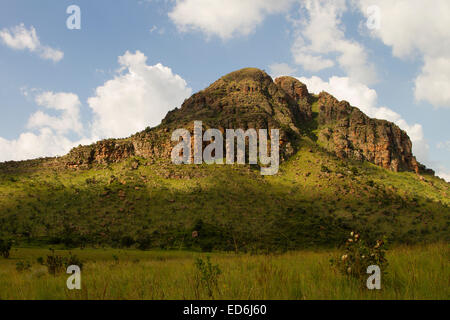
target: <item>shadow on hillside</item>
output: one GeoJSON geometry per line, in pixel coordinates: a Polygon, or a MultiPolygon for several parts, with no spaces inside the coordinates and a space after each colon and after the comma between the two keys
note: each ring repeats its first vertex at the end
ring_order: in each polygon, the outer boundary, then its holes
{"type": "Polygon", "coordinates": [[[146,182],[108,183],[102,180],[73,188],[49,185],[38,192],[30,187],[22,186],[25,195],[16,195],[2,200],[0,218],[0,233],[12,236],[20,241],[38,241],[69,246],[99,245],[114,246],[136,245],[142,249],[155,248],[200,248],[206,251],[214,249],[232,251],[282,251],[308,247],[336,246],[344,239],[349,231],[355,229],[367,234],[369,239],[385,233],[395,233],[398,241],[405,242],[428,241],[445,237],[445,229],[441,230],[434,220],[426,218],[427,227],[417,223],[417,217],[428,210],[430,218],[439,210],[444,217],[450,213],[448,207],[433,203],[427,208],[419,208],[416,203],[427,203],[426,199],[418,197],[412,201],[406,201],[400,198],[389,199],[368,194],[360,190],[355,193],[339,194],[335,188],[320,188],[320,183],[307,190],[287,178],[265,178],[247,166],[219,167],[202,166],[190,171],[201,175],[190,178],[182,169],[170,168],[172,178],[165,178],[157,174],[146,182]],[[405,229],[406,219],[409,224],[416,223],[410,230],[405,229]]]}

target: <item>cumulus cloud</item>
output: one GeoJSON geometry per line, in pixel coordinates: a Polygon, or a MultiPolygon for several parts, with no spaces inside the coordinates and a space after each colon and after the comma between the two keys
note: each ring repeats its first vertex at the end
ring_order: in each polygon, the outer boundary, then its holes
{"type": "Polygon", "coordinates": [[[35,51],[40,45],[39,39],[38,39],[35,28],[31,27],[28,31],[25,27],[23,23],[19,25],[9,29],[5,28],[0,31],[0,37],[7,46],[14,49],[18,50],[22,50],[27,49],[31,51],[35,51]]]}
{"type": "Polygon", "coordinates": [[[345,100],[357,107],[366,114],[371,117],[387,120],[396,123],[399,127],[407,132],[413,144],[413,151],[420,162],[429,163],[428,154],[429,147],[424,137],[422,125],[416,123],[411,125],[406,122],[399,114],[387,107],[382,106],[378,106],[378,100],[376,91],[368,87],[364,84],[356,82],[348,77],[341,77],[333,76],[327,82],[316,76],[308,78],[303,77],[297,78],[302,82],[307,85],[309,92],[319,93],[325,91],[333,95],[339,100],[345,100]]]}
{"type": "Polygon", "coordinates": [[[114,138],[125,137],[151,126],[158,125],[168,111],[181,105],[185,98],[190,96],[191,90],[180,76],[173,74],[171,69],[160,64],[150,66],[146,64],[147,57],[139,51],[133,53],[127,52],[118,58],[121,68],[115,78],[108,81],[96,89],[96,95],[88,99],[88,104],[93,112],[93,120],[84,126],[80,119],[80,109],[82,105],[77,94],[62,92],[45,92],[41,93],[35,89],[27,90],[23,88],[21,90],[24,96],[33,97],[36,105],[43,109],[37,111],[30,116],[27,125],[28,131],[23,133],[16,139],[8,140],[0,137],[0,161],[21,160],[46,156],[58,156],[66,154],[72,148],[80,144],[89,144],[101,138],[114,138]]]}
{"type": "Polygon", "coordinates": [[[363,108],[370,108],[376,105],[377,101],[377,94],[375,90],[369,88],[363,84],[354,82],[350,78],[333,76],[327,81],[322,80],[320,77],[314,76],[309,78],[303,77],[298,77],[299,80],[307,85],[309,91],[316,93],[320,93],[321,91],[325,91],[333,95],[340,100],[345,100],[356,106],[363,108]]]}
{"type": "Polygon", "coordinates": [[[421,72],[415,80],[415,99],[424,100],[436,106],[450,107],[450,47],[449,43],[450,35],[449,21],[450,11],[450,1],[444,0],[425,1],[419,0],[379,0],[375,2],[371,0],[354,0],[363,13],[367,17],[367,8],[375,4],[380,8],[381,18],[381,28],[372,30],[372,35],[380,39],[386,45],[392,47],[393,55],[402,59],[421,58],[424,62],[421,72]]]}
{"type": "MultiPolygon", "coordinates": [[[[304,0],[300,1],[290,0],[218,0],[214,1],[204,0],[178,0],[173,8],[169,13],[170,18],[182,32],[191,31],[200,31],[209,37],[217,36],[223,39],[228,39],[234,36],[249,35],[264,20],[267,15],[287,12],[294,3],[300,6],[301,17],[297,20],[291,19],[293,23],[295,38],[292,48],[292,52],[295,63],[302,66],[305,70],[315,72],[338,65],[353,79],[368,84],[376,82],[376,72],[374,66],[369,62],[368,55],[364,47],[357,42],[346,38],[342,21],[342,16],[348,9],[346,0],[304,0]]],[[[272,64],[274,75],[293,73],[286,64],[272,64]]]]}
{"type": "Polygon", "coordinates": [[[443,171],[442,169],[438,171],[437,170],[436,175],[439,177],[445,180],[445,181],[450,183],[450,170],[443,171]]]}
{"type": "Polygon", "coordinates": [[[0,31],[0,38],[5,45],[13,49],[18,50],[27,50],[31,52],[37,53],[41,58],[58,62],[63,58],[64,54],[62,51],[55,49],[45,45],[41,44],[35,29],[32,25],[28,30],[22,22],[22,24],[15,26],[11,28],[5,28],[0,31]]]}
{"type": "Polygon", "coordinates": [[[51,60],[55,62],[58,62],[63,59],[64,55],[65,54],[61,51],[47,46],[41,46],[39,50],[40,51],[39,53],[40,57],[47,60],[51,60]]]}
{"type": "MultiPolygon", "coordinates": [[[[77,95],[70,93],[61,93],[45,92],[35,95],[35,101],[38,106],[53,110],[59,115],[53,116],[49,115],[40,110],[30,116],[27,127],[30,131],[22,133],[17,139],[9,140],[0,137],[0,161],[21,160],[46,156],[56,156],[65,154],[73,147],[81,143],[87,143],[92,142],[88,139],[82,137],[83,126],[79,118],[79,111],[81,104],[77,95]],[[75,133],[80,139],[71,140],[68,136],[69,133],[75,133]]],[[[24,95],[29,95],[29,91],[23,91],[24,95]]],[[[31,91],[36,92],[36,90],[31,91]]]]}
{"type": "Polygon", "coordinates": [[[0,137],[0,161],[5,161],[16,160],[16,161],[48,156],[58,156],[66,154],[70,149],[79,144],[86,144],[92,141],[85,139],[81,139],[75,142],[63,135],[57,134],[49,128],[47,127],[41,129],[37,132],[39,133],[27,132],[21,134],[18,139],[8,140],[0,137]]]}
{"type": "Polygon", "coordinates": [[[415,91],[414,91],[416,100],[424,100],[429,102],[435,106],[439,106],[450,107],[450,58],[441,57],[437,58],[425,57],[425,63],[419,76],[415,80],[415,91]]]}
{"type": "Polygon", "coordinates": [[[82,135],[83,126],[80,120],[80,109],[81,103],[77,95],[70,93],[61,93],[45,92],[36,96],[35,101],[38,105],[50,109],[61,111],[61,116],[52,116],[40,110],[35,113],[28,119],[28,128],[35,128],[48,127],[60,134],[64,134],[72,131],[78,134],[82,135]]]}
{"type": "Polygon", "coordinates": [[[269,66],[269,74],[274,78],[281,76],[290,76],[294,74],[297,70],[297,69],[292,67],[285,63],[274,63],[269,66]]]}
{"type": "Polygon", "coordinates": [[[94,114],[94,120],[92,125],[93,135],[101,138],[110,137],[116,138],[129,136],[147,127],[159,124],[168,111],[180,106],[184,100],[190,96],[192,91],[187,85],[186,81],[179,76],[173,73],[171,69],[159,63],[152,66],[146,64],[147,57],[140,51],[133,53],[127,52],[118,58],[122,71],[115,77],[96,89],[96,95],[88,99],[88,103],[94,114]]]}
{"type": "Polygon", "coordinates": [[[316,72],[337,65],[346,72],[349,77],[363,83],[368,84],[372,83],[376,81],[376,74],[374,66],[369,62],[368,55],[364,47],[357,42],[346,38],[342,21],[343,14],[348,10],[346,0],[306,0],[301,2],[301,15],[299,20],[294,20],[294,28],[296,33],[296,37],[292,48],[292,52],[295,62],[303,67],[306,71],[316,72]]]}
{"type": "Polygon", "coordinates": [[[193,30],[202,32],[209,37],[214,35],[224,39],[228,39],[236,35],[247,35],[253,32],[258,25],[262,22],[267,15],[286,11],[294,0],[217,0],[213,1],[209,0],[178,0],[175,6],[169,13],[170,18],[181,32],[193,30]]]}

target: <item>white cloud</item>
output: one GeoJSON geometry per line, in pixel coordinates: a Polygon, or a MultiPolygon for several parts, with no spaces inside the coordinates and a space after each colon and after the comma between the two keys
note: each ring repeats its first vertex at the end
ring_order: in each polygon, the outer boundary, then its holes
{"type": "Polygon", "coordinates": [[[94,113],[94,120],[92,126],[92,134],[101,138],[110,137],[114,138],[125,137],[144,129],[144,127],[158,125],[168,111],[180,106],[184,100],[190,96],[192,91],[187,85],[186,81],[178,75],[174,74],[171,69],[159,63],[152,66],[146,64],[147,57],[139,51],[133,54],[128,51],[118,59],[122,72],[113,79],[108,81],[96,89],[96,95],[88,99],[88,103],[94,113]]]}
{"type": "Polygon", "coordinates": [[[369,62],[368,55],[364,47],[354,40],[350,40],[345,37],[344,26],[342,22],[342,16],[348,9],[346,5],[346,0],[306,0],[301,3],[301,18],[293,23],[296,31],[296,38],[292,47],[292,52],[295,62],[303,67],[305,70],[315,72],[338,65],[346,72],[349,77],[359,82],[369,84],[376,81],[376,74],[374,66],[369,62]]]}
{"type": "Polygon", "coordinates": [[[436,175],[441,178],[445,180],[445,181],[450,183],[450,171],[445,171],[439,170],[441,171],[437,171],[436,175]]]}
{"type": "Polygon", "coordinates": [[[193,30],[202,32],[209,37],[215,35],[223,39],[228,39],[237,35],[247,35],[253,32],[257,26],[262,22],[267,15],[286,11],[294,0],[217,0],[213,1],[209,0],[178,0],[169,15],[170,19],[175,23],[178,29],[182,32],[193,30]]]}
{"type": "Polygon", "coordinates": [[[96,95],[88,99],[88,103],[94,114],[92,122],[87,126],[83,126],[80,117],[81,102],[76,94],[61,92],[45,92],[41,93],[36,89],[21,88],[22,94],[27,97],[34,97],[34,101],[39,106],[57,115],[52,115],[40,110],[30,116],[27,125],[28,131],[21,134],[17,139],[9,140],[0,137],[0,161],[21,160],[46,156],[58,156],[66,154],[72,148],[80,144],[88,144],[102,138],[112,138],[125,137],[151,126],[158,125],[168,111],[181,105],[185,98],[189,97],[192,91],[181,77],[173,73],[171,69],[160,64],[149,67],[146,63],[147,57],[139,51],[133,54],[127,51],[123,56],[119,56],[118,60],[121,67],[117,76],[96,89],[96,95]]]}
{"type": "Polygon", "coordinates": [[[319,93],[322,91],[326,91],[334,96],[339,100],[345,100],[358,107],[367,109],[375,106],[377,102],[377,94],[375,90],[369,88],[363,84],[352,81],[350,78],[333,76],[327,82],[316,76],[309,78],[303,77],[297,78],[302,82],[306,84],[310,92],[319,93]]]}
{"type": "Polygon", "coordinates": [[[269,74],[274,78],[281,76],[290,76],[294,74],[297,70],[297,69],[292,67],[285,63],[274,63],[269,66],[269,74]]]}
{"type": "Polygon", "coordinates": [[[58,135],[49,128],[41,128],[37,134],[30,132],[26,132],[21,134],[18,139],[12,140],[7,140],[0,137],[0,161],[19,160],[30,159],[45,156],[51,156],[62,155],[68,152],[75,144],[67,138],[61,135],[58,135]]]}
{"type": "MultiPolygon", "coordinates": [[[[21,160],[46,156],[56,156],[65,154],[73,147],[81,143],[90,143],[92,140],[82,137],[83,127],[79,119],[79,111],[81,104],[77,95],[70,93],[60,93],[46,92],[35,95],[35,102],[39,106],[55,110],[59,115],[55,116],[51,116],[45,113],[40,110],[30,116],[28,123],[29,131],[22,133],[17,139],[9,140],[0,137],[0,161],[21,160]],[[66,136],[72,132],[76,134],[80,137],[75,141],[66,136]]],[[[27,96],[36,92],[33,88],[31,92],[27,90],[22,90],[24,95],[27,96]]]]}
{"type": "Polygon", "coordinates": [[[64,55],[64,54],[62,51],[45,46],[41,46],[40,49],[40,55],[43,59],[50,60],[57,62],[63,59],[64,55]]]}
{"type": "Polygon", "coordinates": [[[378,106],[378,100],[376,91],[361,83],[354,81],[347,77],[341,77],[333,76],[327,82],[316,76],[309,78],[301,77],[297,79],[307,85],[309,92],[318,93],[325,91],[333,95],[339,100],[346,100],[352,105],[357,107],[366,114],[371,117],[379,119],[384,119],[396,123],[399,127],[407,132],[413,144],[413,151],[419,161],[425,163],[429,163],[428,154],[429,147],[424,137],[422,125],[418,124],[410,125],[396,112],[386,107],[378,106]]]}
{"type": "Polygon", "coordinates": [[[19,25],[8,29],[6,28],[0,30],[0,38],[6,46],[16,50],[29,50],[30,52],[34,52],[40,55],[41,58],[58,62],[63,58],[64,54],[62,51],[41,44],[35,29],[32,25],[28,30],[23,23],[19,25]]]}
{"type": "Polygon", "coordinates": [[[30,128],[35,128],[48,127],[60,134],[64,134],[72,131],[81,135],[82,134],[83,126],[80,120],[80,109],[81,103],[79,100],[78,96],[72,93],[60,93],[46,92],[36,96],[35,100],[37,105],[51,109],[58,110],[62,112],[61,116],[57,117],[49,115],[41,111],[38,111],[29,117],[28,126],[30,128]]]}
{"type": "Polygon", "coordinates": [[[13,27],[9,29],[4,29],[0,30],[0,37],[7,46],[14,49],[18,50],[22,50],[27,49],[31,51],[35,51],[40,45],[39,39],[38,38],[34,27],[30,27],[29,30],[25,28],[24,24],[20,24],[20,25],[13,27]]]}
{"type": "Polygon", "coordinates": [[[374,37],[380,38],[383,43],[391,47],[394,56],[404,59],[410,59],[418,56],[424,60],[424,66],[415,81],[415,99],[420,100],[425,100],[436,106],[450,107],[450,47],[449,43],[450,35],[449,19],[450,15],[450,1],[444,0],[425,1],[421,0],[398,0],[394,1],[388,0],[355,0],[362,12],[367,16],[366,7],[376,4],[380,9],[381,15],[381,27],[372,31],[374,37]]]}
{"type": "Polygon", "coordinates": [[[425,63],[420,74],[415,81],[415,96],[416,100],[424,100],[429,102],[435,106],[442,106],[450,107],[450,58],[445,58],[441,57],[436,59],[428,57],[425,57],[425,63]]]}

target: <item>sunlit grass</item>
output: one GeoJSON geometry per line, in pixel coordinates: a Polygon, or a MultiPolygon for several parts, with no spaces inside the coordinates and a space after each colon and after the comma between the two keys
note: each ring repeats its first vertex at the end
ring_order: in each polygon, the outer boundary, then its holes
{"type": "MultiPolygon", "coordinates": [[[[450,273],[449,262],[450,252],[448,244],[432,244],[434,245],[395,248],[388,252],[389,267],[387,275],[382,278],[382,290],[370,291],[355,280],[351,280],[331,268],[329,260],[337,251],[301,251],[291,252],[280,255],[239,255],[224,253],[210,253],[212,262],[219,265],[222,273],[219,277],[218,287],[214,294],[214,299],[450,299],[449,285],[450,273]]],[[[46,249],[12,249],[11,259],[0,259],[0,299],[209,299],[205,290],[196,290],[194,261],[196,257],[204,258],[206,254],[183,251],[150,251],[98,249],[71,250],[85,262],[82,274],[82,290],[69,291],[66,287],[67,274],[53,276],[48,274],[45,267],[36,263],[36,258],[51,253],[46,249]],[[27,260],[34,262],[31,271],[17,272],[14,264],[21,260],[27,260]]],[[[68,254],[68,251],[56,251],[57,254],[68,254]]]]}

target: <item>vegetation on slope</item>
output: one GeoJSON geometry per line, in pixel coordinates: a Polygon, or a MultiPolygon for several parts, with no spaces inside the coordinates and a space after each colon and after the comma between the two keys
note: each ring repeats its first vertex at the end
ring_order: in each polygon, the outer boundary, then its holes
{"type": "Polygon", "coordinates": [[[58,244],[68,247],[89,246],[137,247],[141,249],[164,248],[239,251],[281,251],[316,246],[334,246],[340,244],[350,230],[358,230],[366,239],[374,240],[382,235],[388,236],[392,242],[411,243],[449,240],[450,192],[448,183],[431,175],[420,176],[410,172],[392,172],[365,162],[354,162],[341,160],[323,150],[309,138],[303,138],[297,153],[281,165],[279,174],[272,176],[261,176],[257,166],[239,165],[178,165],[134,157],[120,163],[96,166],[89,170],[75,170],[44,166],[35,161],[30,164],[13,167],[9,164],[2,164],[0,172],[0,238],[13,238],[17,243],[58,244]]]}

